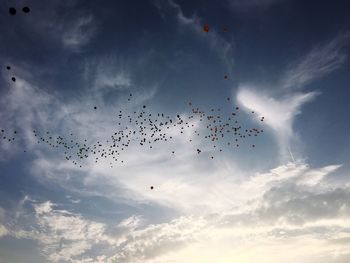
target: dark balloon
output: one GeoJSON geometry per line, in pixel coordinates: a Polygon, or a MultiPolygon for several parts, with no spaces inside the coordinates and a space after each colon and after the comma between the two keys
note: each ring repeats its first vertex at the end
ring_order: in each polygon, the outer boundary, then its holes
{"type": "Polygon", "coordinates": [[[24,7],[23,7],[22,11],[25,13],[29,13],[30,12],[30,8],[26,6],[24,7]]]}
{"type": "Polygon", "coordinates": [[[16,13],[16,9],[12,7],[10,9],[9,7],[9,12],[11,15],[15,15],[16,13]]]}

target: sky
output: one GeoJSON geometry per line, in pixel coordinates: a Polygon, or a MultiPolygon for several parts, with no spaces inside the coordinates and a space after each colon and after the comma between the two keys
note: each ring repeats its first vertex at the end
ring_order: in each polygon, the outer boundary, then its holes
{"type": "Polygon", "coordinates": [[[195,262],[238,263],[293,262],[341,263],[350,262],[350,124],[349,120],[350,46],[350,5],[348,1],[258,0],[187,1],[179,0],[111,1],[73,0],[67,1],[3,0],[0,8],[0,262],[29,263],[59,262],[178,263],[195,262]],[[139,129],[137,125],[118,117],[122,110],[124,116],[142,112],[156,116],[161,113],[175,120],[187,120],[189,128],[169,127],[164,134],[173,138],[166,141],[161,139],[150,148],[133,139],[118,156],[118,162],[111,156],[79,158],[79,149],[111,143],[111,135],[139,129]],[[198,108],[208,116],[213,108],[224,118],[235,110],[240,125],[263,132],[240,141],[238,147],[228,144],[231,134],[215,148],[211,142],[196,133],[206,133],[205,123],[190,108],[198,108]],[[70,141],[79,146],[67,149],[52,143],[50,137],[70,141]],[[15,16],[9,13],[11,6],[17,10],[15,16]],[[26,13],[21,10],[26,5],[31,10],[26,13]]]}

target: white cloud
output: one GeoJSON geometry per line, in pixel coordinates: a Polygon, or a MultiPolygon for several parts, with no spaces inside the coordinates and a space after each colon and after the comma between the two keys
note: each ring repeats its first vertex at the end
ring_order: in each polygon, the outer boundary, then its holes
{"type": "MultiPolygon", "coordinates": [[[[147,262],[231,262],[236,259],[249,263],[256,262],[256,256],[266,258],[266,262],[334,262],[350,253],[349,247],[350,210],[347,204],[350,196],[350,189],[335,180],[327,180],[340,167],[336,165],[313,169],[304,163],[290,163],[275,168],[265,173],[257,173],[235,184],[230,185],[231,189],[222,189],[228,192],[232,202],[230,208],[209,212],[205,210],[193,216],[189,210],[179,217],[164,223],[150,224],[137,215],[127,218],[112,226],[86,219],[81,215],[57,208],[59,206],[49,201],[41,203],[33,202],[36,224],[31,224],[31,231],[18,229],[9,231],[18,238],[27,238],[37,240],[44,255],[50,260],[56,262],[60,260],[71,262],[94,262],[147,262]],[[314,181],[310,185],[308,181],[309,177],[314,181]]],[[[222,196],[217,196],[217,203],[226,202],[222,196]]],[[[203,193],[199,193],[204,200],[208,197],[203,193]]]]}
{"type": "Polygon", "coordinates": [[[326,175],[334,171],[340,167],[339,165],[329,165],[331,166],[327,166],[320,169],[315,169],[306,173],[304,177],[299,180],[298,184],[312,186],[314,186],[318,184],[323,180],[326,175]]]}
{"type": "Polygon", "coordinates": [[[122,247],[121,252],[111,258],[112,261],[121,262],[143,262],[151,259],[151,261],[160,256],[167,253],[172,250],[177,250],[190,242],[195,241],[196,234],[206,225],[206,221],[199,218],[186,217],[182,217],[167,223],[147,226],[146,228],[134,231],[129,233],[125,242],[122,247]]]}
{"type": "Polygon", "coordinates": [[[343,64],[348,55],[341,51],[349,42],[350,38],[350,33],[348,32],[344,34],[340,34],[334,39],[328,43],[324,45],[315,47],[304,57],[303,57],[296,62],[290,64],[288,69],[285,73],[281,81],[282,88],[289,88],[296,89],[301,88],[308,84],[314,80],[321,78],[339,68],[343,64]]]}
{"type": "Polygon", "coordinates": [[[80,52],[84,46],[89,43],[96,32],[98,27],[98,22],[91,12],[82,7],[77,1],[67,1],[65,2],[61,1],[53,0],[48,3],[40,6],[40,16],[32,16],[28,17],[28,22],[26,26],[33,32],[35,32],[36,37],[42,41],[42,42],[57,46],[57,44],[64,49],[76,52],[80,52]]]}
{"type": "Polygon", "coordinates": [[[95,22],[92,15],[88,15],[90,16],[81,17],[70,24],[66,26],[66,28],[63,33],[62,38],[62,42],[65,47],[68,48],[75,50],[79,50],[79,48],[88,43],[93,35],[96,29],[95,22]]]}
{"type": "Polygon", "coordinates": [[[155,3],[159,11],[163,18],[167,18],[165,14],[168,8],[172,11],[171,15],[176,17],[177,22],[179,26],[186,28],[197,34],[202,40],[207,42],[213,51],[217,53],[222,61],[225,63],[229,70],[232,70],[234,64],[233,49],[233,45],[219,34],[215,28],[211,27],[210,28],[209,32],[203,32],[204,23],[200,17],[196,14],[191,15],[193,16],[188,17],[185,15],[180,5],[172,0],[168,0],[165,4],[164,1],[156,1],[155,3]],[[175,12],[175,14],[172,13],[175,12]]]}
{"type": "MultiPolygon", "coordinates": [[[[350,34],[346,33],[338,36],[327,44],[315,48],[296,63],[292,63],[286,71],[282,73],[278,84],[271,84],[271,88],[267,89],[258,84],[241,84],[236,95],[237,100],[244,108],[248,112],[255,110],[261,117],[265,117],[264,121],[273,131],[279,144],[280,152],[280,156],[283,160],[294,159],[290,149],[292,145],[297,145],[298,141],[293,126],[294,121],[296,116],[301,113],[301,108],[305,103],[310,101],[316,97],[319,93],[318,91],[305,92],[299,91],[295,91],[295,89],[300,89],[311,82],[324,76],[330,73],[341,66],[345,60],[346,54],[342,53],[341,49],[348,43],[350,34]]],[[[260,117],[255,120],[260,123],[260,117]]]]}
{"type": "Polygon", "coordinates": [[[132,88],[134,84],[131,79],[130,70],[126,62],[116,57],[110,58],[104,58],[97,61],[91,61],[85,64],[85,69],[84,76],[85,80],[89,85],[92,81],[92,88],[100,93],[102,91],[107,92],[110,90],[126,90],[132,88]]]}
{"type": "Polygon", "coordinates": [[[7,235],[8,233],[8,232],[5,226],[1,224],[0,225],[0,238],[2,238],[2,237],[7,235]]]}
{"type": "MultiPolygon", "coordinates": [[[[133,98],[130,104],[126,102],[125,96],[118,96],[114,94],[115,99],[106,104],[104,101],[105,96],[110,96],[109,92],[111,88],[103,88],[103,84],[109,84],[115,86],[124,86],[128,87],[133,84],[126,68],[119,71],[112,64],[105,63],[102,71],[98,71],[93,74],[94,78],[93,85],[86,88],[85,94],[76,99],[75,98],[63,100],[60,94],[54,93],[50,94],[36,85],[35,81],[26,79],[30,75],[29,70],[18,67],[18,73],[15,83],[11,83],[11,87],[3,91],[0,101],[0,115],[2,127],[9,131],[17,130],[21,141],[22,148],[38,149],[37,138],[34,137],[33,130],[39,131],[42,133],[49,131],[53,137],[58,135],[66,137],[67,133],[76,130],[75,134],[76,138],[84,138],[88,137],[92,141],[101,138],[109,138],[111,134],[111,130],[116,130],[113,121],[115,118],[115,112],[120,109],[131,111],[134,107],[138,107],[155,96],[157,89],[157,84],[150,87],[134,87],[133,98]],[[98,112],[92,110],[97,104],[98,112]]],[[[8,156],[12,151],[20,150],[17,143],[8,144],[1,140],[1,147],[5,149],[8,156]]],[[[40,151],[36,152],[39,156],[43,148],[40,151]]]]}
{"type": "Polygon", "coordinates": [[[275,98],[266,92],[264,93],[256,87],[245,85],[241,85],[237,94],[237,100],[244,108],[247,112],[254,111],[261,117],[256,119],[256,121],[260,122],[260,118],[264,116],[264,124],[268,125],[273,131],[278,141],[280,149],[280,157],[283,159],[289,158],[289,149],[294,138],[293,123],[296,116],[301,113],[301,106],[314,98],[317,94],[317,92],[301,93],[288,94],[283,98],[275,98]]]}
{"type": "MultiPolygon", "coordinates": [[[[9,132],[18,131],[22,140],[20,142],[24,148],[31,147],[36,143],[32,131],[38,128],[48,129],[52,125],[53,115],[58,105],[54,97],[42,90],[23,79],[18,75],[16,82],[7,90],[3,93],[0,102],[0,117],[3,127],[9,132]]],[[[19,149],[18,143],[7,143],[1,142],[1,147],[6,149],[6,155],[10,156],[19,149]]],[[[58,113],[54,116],[60,117],[58,113]]]]}
{"type": "MultiPolygon", "coordinates": [[[[331,240],[336,239],[341,236],[349,236],[348,231],[349,224],[346,219],[350,216],[349,211],[340,217],[339,212],[348,199],[347,195],[336,198],[332,203],[333,197],[337,193],[337,189],[325,189],[319,185],[314,185],[307,190],[292,194],[288,189],[288,185],[297,185],[300,178],[316,172],[305,164],[284,166],[278,167],[265,174],[258,174],[254,176],[245,184],[240,185],[240,189],[234,189],[235,194],[239,195],[239,191],[247,192],[246,205],[251,206],[251,211],[240,211],[236,209],[232,209],[223,214],[208,216],[202,219],[201,230],[192,234],[193,239],[189,244],[176,250],[171,250],[167,253],[143,262],[230,262],[234,261],[247,262],[256,262],[257,258],[261,262],[318,262],[336,262],[335,254],[342,249],[345,249],[344,254],[350,253],[346,242],[338,246],[330,244],[331,240]],[[279,214],[264,212],[266,206],[271,210],[277,205],[289,209],[279,214]],[[315,207],[314,198],[318,192],[323,192],[319,201],[322,206],[318,207],[319,211],[315,213],[315,209],[309,209],[315,207]],[[266,193],[273,191],[276,187],[281,189],[280,194],[266,200],[266,193]],[[298,217],[306,219],[302,225],[295,225],[293,218],[298,217]],[[250,198],[254,199],[258,206],[248,205],[250,198]],[[230,217],[228,213],[234,214],[230,217]],[[317,252],[313,249],[317,247],[317,252]],[[329,202],[324,204],[325,200],[329,202]]],[[[187,227],[201,219],[192,217],[192,221],[187,222],[187,227]]],[[[334,171],[335,167],[326,167],[319,170],[334,171]]],[[[349,189],[343,189],[349,193],[349,189]]]]}
{"type": "Polygon", "coordinates": [[[52,206],[53,206],[52,202],[48,201],[43,203],[42,203],[34,206],[35,211],[38,215],[47,214],[45,213],[50,213],[52,210],[52,206]]]}
{"type": "Polygon", "coordinates": [[[116,74],[111,75],[113,76],[99,75],[96,80],[96,85],[100,87],[107,88],[119,88],[123,89],[124,88],[128,88],[131,84],[130,77],[128,76],[124,73],[122,72],[120,72],[116,74]]]}
{"type": "Polygon", "coordinates": [[[12,234],[17,238],[23,238],[32,239],[38,241],[41,250],[40,252],[52,262],[67,261],[71,262],[74,258],[83,254],[90,249],[95,244],[102,242],[102,236],[105,228],[104,224],[99,223],[87,220],[78,215],[65,210],[53,209],[54,204],[49,201],[33,205],[35,212],[35,222],[31,226],[31,230],[24,230],[18,229],[12,234]]]}

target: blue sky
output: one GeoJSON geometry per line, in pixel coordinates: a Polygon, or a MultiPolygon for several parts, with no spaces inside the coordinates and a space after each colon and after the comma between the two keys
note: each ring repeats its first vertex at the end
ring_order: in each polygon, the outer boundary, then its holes
{"type": "MultiPolygon", "coordinates": [[[[235,262],[250,263],[293,262],[344,263],[350,260],[350,201],[349,160],[350,153],[349,98],[350,4],[346,1],[258,0],[191,1],[169,0],[135,1],[33,1],[3,1],[0,8],[0,126],[3,130],[0,141],[0,262],[144,262],[148,263],[181,262],[235,262]],[[153,148],[143,147],[136,141],[120,154],[119,161],[115,163],[110,155],[95,162],[95,157],[66,159],[65,149],[37,142],[38,137],[59,137],[89,145],[99,142],[106,146],[117,129],[119,110],[126,116],[143,110],[156,117],[158,113],[188,120],[193,127],[180,134],[180,127],[171,127],[165,132],[172,140],[152,144],[153,148]],[[230,146],[224,141],[215,148],[209,141],[195,134],[194,130],[204,133],[206,126],[197,118],[187,119],[192,113],[188,103],[206,112],[220,108],[221,116],[226,116],[239,106],[238,121],[244,127],[254,127],[265,132],[241,142],[239,148],[230,146]],[[16,16],[9,15],[9,7],[16,7],[16,16]],[[22,6],[30,6],[30,13],[22,13],[22,6]],[[209,32],[203,32],[203,25],[209,25],[209,32]]],[[[128,130],[138,129],[133,123],[128,130]]]]}

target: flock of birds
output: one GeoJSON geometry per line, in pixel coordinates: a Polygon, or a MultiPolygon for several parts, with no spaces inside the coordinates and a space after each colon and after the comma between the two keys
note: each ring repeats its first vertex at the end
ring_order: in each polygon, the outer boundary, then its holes
{"type": "MultiPolygon", "coordinates": [[[[198,108],[193,106],[192,102],[187,102],[190,109],[189,114],[170,116],[163,113],[156,113],[149,111],[145,104],[140,110],[131,112],[124,112],[120,110],[116,115],[117,121],[116,129],[110,135],[108,140],[102,141],[90,142],[86,139],[81,140],[77,139],[73,133],[65,137],[56,134],[49,131],[42,132],[38,130],[33,130],[32,133],[38,144],[46,144],[53,148],[63,150],[66,161],[70,161],[77,166],[82,167],[82,163],[79,163],[82,159],[93,158],[96,163],[104,159],[108,159],[111,168],[115,162],[125,163],[122,157],[122,153],[128,149],[134,142],[141,147],[147,147],[152,149],[155,143],[166,142],[173,140],[174,133],[174,129],[178,131],[178,135],[185,135],[191,144],[196,138],[207,140],[212,146],[211,150],[194,147],[195,153],[200,154],[205,150],[210,159],[214,159],[214,151],[222,152],[225,147],[238,148],[243,141],[256,137],[263,133],[263,130],[255,127],[249,128],[243,128],[239,121],[238,116],[240,110],[238,106],[231,108],[230,112],[223,113],[226,109],[214,108],[207,112],[198,108]]],[[[1,129],[0,138],[7,143],[13,143],[22,131],[14,130],[10,131],[1,129]]],[[[8,11],[12,15],[16,15],[16,9],[12,6],[8,11]]],[[[209,25],[203,25],[203,31],[209,33],[209,25]]],[[[22,11],[25,13],[30,13],[29,7],[23,7],[22,11]]],[[[126,101],[131,101],[134,95],[130,93],[126,101]]],[[[16,78],[11,75],[11,81],[16,82],[16,78]]],[[[6,66],[7,71],[11,71],[11,66],[6,66]]],[[[175,149],[168,154],[175,155],[175,149]]],[[[98,111],[97,106],[93,106],[93,110],[98,111]]],[[[224,27],[222,31],[227,32],[228,28],[224,27]]],[[[263,122],[265,118],[260,116],[260,121],[263,122]]],[[[251,148],[255,148],[256,144],[251,144],[251,148]]],[[[228,80],[228,76],[224,75],[224,79],[228,80]]],[[[230,103],[230,98],[227,98],[227,102],[230,103]]],[[[256,114],[253,110],[250,114],[256,114]]],[[[150,190],[155,189],[151,185],[150,190]]]]}

